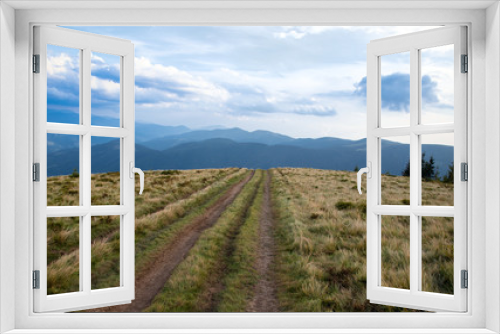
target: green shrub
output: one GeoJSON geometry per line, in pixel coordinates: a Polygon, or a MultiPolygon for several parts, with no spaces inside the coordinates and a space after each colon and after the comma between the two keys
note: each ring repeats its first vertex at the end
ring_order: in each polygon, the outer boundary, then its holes
{"type": "Polygon", "coordinates": [[[160,173],[163,175],[179,175],[181,172],[178,170],[165,170],[160,173]]]}
{"type": "Polygon", "coordinates": [[[355,204],[351,202],[342,201],[338,201],[335,205],[336,209],[339,210],[347,210],[355,208],[355,204]]]}

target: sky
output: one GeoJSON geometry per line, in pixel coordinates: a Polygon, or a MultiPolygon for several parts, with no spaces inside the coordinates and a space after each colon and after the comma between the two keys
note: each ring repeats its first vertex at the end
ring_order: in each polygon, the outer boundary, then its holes
{"type": "MultiPolygon", "coordinates": [[[[180,27],[67,27],[73,29],[131,40],[135,44],[136,122],[177,126],[183,125],[194,129],[216,127],[238,127],[248,131],[267,130],[299,138],[337,137],[349,139],[366,138],[366,46],[371,40],[424,30],[431,27],[408,27],[250,26],[199,27],[184,26],[180,27]]],[[[422,120],[429,124],[453,121],[453,60],[453,49],[448,46],[422,51],[422,120]]],[[[64,118],[69,122],[78,122],[78,51],[52,46],[48,51],[48,109],[53,111],[54,121],[64,118]]],[[[382,126],[401,126],[409,122],[409,56],[405,54],[382,56],[382,126]]],[[[118,121],[119,95],[119,62],[117,56],[92,53],[92,115],[106,117],[108,122],[118,121]]],[[[94,125],[101,125],[102,119],[95,117],[94,125]]]]}

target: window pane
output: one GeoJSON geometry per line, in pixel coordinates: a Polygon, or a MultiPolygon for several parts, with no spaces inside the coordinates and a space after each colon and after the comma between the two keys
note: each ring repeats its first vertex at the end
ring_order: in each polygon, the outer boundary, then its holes
{"type": "Polygon", "coordinates": [[[120,287],[120,216],[93,216],[91,224],[92,243],[91,254],[92,252],[91,285],[91,289],[98,289],[116,287],[120,287]]]}
{"type": "Polygon", "coordinates": [[[47,122],[78,124],[80,123],[80,59],[81,49],[76,49],[51,45],[47,45],[47,122]]]}
{"type": "Polygon", "coordinates": [[[91,205],[120,205],[120,139],[112,139],[101,137],[94,136],[91,140],[92,145],[91,150],[91,168],[92,178],[91,201],[91,205]]]}
{"type": "Polygon", "coordinates": [[[76,206],[80,204],[79,194],[80,184],[79,168],[80,152],[79,147],[81,138],[77,135],[47,134],[47,206],[76,206]]]}
{"type": "Polygon", "coordinates": [[[410,126],[410,120],[409,106],[410,102],[410,52],[401,53],[381,56],[381,81],[380,85],[381,89],[381,114],[380,127],[395,127],[410,126]]]}
{"type": "Polygon", "coordinates": [[[388,137],[381,140],[381,193],[382,205],[410,205],[410,194],[409,159],[410,153],[409,136],[402,136],[400,137],[388,137]]]}
{"type": "Polygon", "coordinates": [[[79,235],[80,217],[63,217],[61,218],[47,218],[47,295],[75,292],[79,291],[79,235]]]}
{"type": "Polygon", "coordinates": [[[406,289],[410,289],[410,218],[407,216],[382,216],[381,221],[381,285],[387,287],[406,289]]]}
{"type": "Polygon", "coordinates": [[[421,124],[454,123],[454,45],[447,45],[438,47],[423,49],[420,51],[421,59],[421,124]]]}
{"type": "Polygon", "coordinates": [[[422,217],[422,291],[451,294],[454,293],[454,238],[454,219],[447,217],[422,217]]]}
{"type": "Polygon", "coordinates": [[[121,57],[102,53],[92,52],[91,61],[91,124],[97,126],[107,126],[120,127],[120,93],[121,89],[120,84],[120,63],[121,57]]]}
{"type": "Polygon", "coordinates": [[[454,206],[454,133],[447,133],[445,134],[421,135],[422,153],[422,166],[421,170],[422,180],[422,205],[447,206],[454,206]]]}

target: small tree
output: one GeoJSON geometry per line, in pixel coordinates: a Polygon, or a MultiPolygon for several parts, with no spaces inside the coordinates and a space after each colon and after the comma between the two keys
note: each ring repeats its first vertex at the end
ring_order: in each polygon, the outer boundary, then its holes
{"type": "Polygon", "coordinates": [[[72,174],[70,176],[74,178],[78,178],[79,177],[79,173],[77,169],[75,168],[74,167],[72,174]]]}
{"type": "Polygon", "coordinates": [[[422,178],[427,181],[434,179],[436,175],[434,158],[431,156],[428,161],[425,161],[425,153],[423,153],[422,156],[422,178]]]}
{"type": "Polygon", "coordinates": [[[443,178],[443,182],[448,183],[453,183],[454,181],[454,165],[452,162],[448,167],[448,172],[443,178]]]}
{"type": "Polygon", "coordinates": [[[359,170],[359,169],[358,165],[356,165],[353,170],[354,172],[358,172],[359,170]]]}
{"type": "MultiPolygon", "coordinates": [[[[422,156],[422,178],[427,181],[431,180],[436,178],[437,174],[435,166],[435,161],[432,155],[427,162],[425,159],[425,153],[423,153],[422,156]]],[[[402,172],[402,176],[410,177],[410,161],[408,161],[403,171],[402,172]]]]}
{"type": "Polygon", "coordinates": [[[410,161],[408,161],[406,165],[404,170],[402,172],[402,176],[404,176],[409,177],[410,175],[410,161]]]}

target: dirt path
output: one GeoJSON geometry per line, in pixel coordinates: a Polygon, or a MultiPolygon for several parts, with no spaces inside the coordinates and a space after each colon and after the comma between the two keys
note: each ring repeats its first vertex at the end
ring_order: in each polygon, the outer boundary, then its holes
{"type": "Polygon", "coordinates": [[[221,215],[234,200],[241,191],[245,185],[252,177],[254,173],[254,171],[243,180],[231,187],[217,202],[207,209],[205,213],[197,218],[181,232],[179,237],[173,242],[167,245],[158,258],[149,266],[150,270],[142,273],[136,277],[135,290],[135,299],[129,304],[102,308],[86,311],[89,312],[140,312],[149,306],[154,298],[162,289],[175,268],[182,262],[190,250],[194,245],[203,231],[215,224],[221,215]]]}
{"type": "Polygon", "coordinates": [[[275,250],[275,244],[273,235],[274,223],[272,209],[270,188],[271,178],[271,174],[268,169],[264,189],[264,194],[261,214],[260,218],[259,235],[259,247],[256,266],[260,277],[260,279],[255,288],[255,294],[248,307],[248,312],[278,312],[279,310],[276,290],[276,284],[272,270],[272,264],[274,260],[275,250]]]}
{"type": "Polygon", "coordinates": [[[205,291],[201,299],[207,301],[207,305],[202,308],[206,312],[217,312],[217,307],[220,302],[221,293],[226,289],[224,277],[228,272],[229,263],[227,261],[232,258],[236,247],[235,243],[242,226],[245,222],[250,208],[254,202],[258,192],[262,179],[255,185],[254,190],[243,211],[241,218],[233,228],[228,237],[228,241],[222,253],[221,258],[220,267],[212,273],[210,285],[209,289],[205,291]]]}

